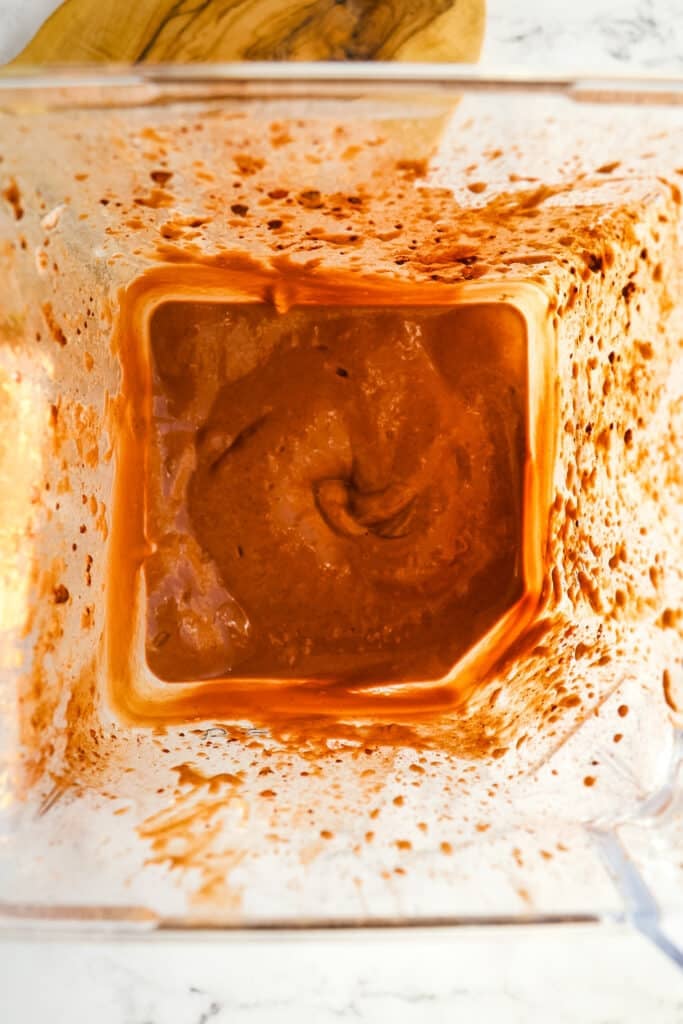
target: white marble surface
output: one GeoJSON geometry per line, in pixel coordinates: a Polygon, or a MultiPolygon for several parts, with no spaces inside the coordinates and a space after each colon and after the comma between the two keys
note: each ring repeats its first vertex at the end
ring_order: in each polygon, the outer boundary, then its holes
{"type": "MultiPolygon", "coordinates": [[[[179,938],[143,942],[6,940],[0,946],[0,1023],[15,1024],[223,1024],[237,1020],[257,1024],[350,1021],[434,1024],[440,1022],[527,1024],[683,1024],[683,976],[637,933],[614,927],[556,927],[399,933],[356,933],[190,940],[179,938]]],[[[489,20],[483,62],[488,68],[520,66],[536,71],[546,67],[620,72],[637,69],[683,74],[683,0],[488,0],[489,20]]],[[[12,58],[56,3],[52,0],[0,0],[0,62],[12,58]]]]}
{"type": "Polygon", "coordinates": [[[410,933],[336,933],[332,935],[187,941],[163,940],[154,944],[100,942],[57,944],[12,943],[0,948],[0,1019],[7,1024],[225,1024],[325,1024],[342,1021],[381,1024],[550,1024],[683,1024],[683,977],[645,941],[616,928],[576,926],[506,929],[495,934],[484,929],[410,933]]]}
{"type": "Polygon", "coordinates": [[[618,74],[632,71],[677,74],[683,73],[683,0],[516,0],[487,0],[487,30],[482,63],[490,67],[521,66],[534,71],[539,68],[618,74]]]}

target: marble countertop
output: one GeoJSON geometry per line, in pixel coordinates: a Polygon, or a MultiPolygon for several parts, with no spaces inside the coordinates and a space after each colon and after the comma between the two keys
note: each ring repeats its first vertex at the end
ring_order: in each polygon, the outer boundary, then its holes
{"type": "Polygon", "coordinates": [[[523,67],[530,71],[545,69],[611,73],[643,72],[677,74],[683,73],[683,8],[680,0],[574,0],[568,3],[563,0],[487,0],[487,30],[481,62],[488,67],[523,67]]]}
{"type": "MultiPolygon", "coordinates": [[[[7,939],[0,945],[0,1021],[13,1024],[219,1024],[238,1020],[258,1024],[353,1021],[431,1024],[442,1021],[574,1024],[640,1024],[644,1021],[683,1024],[683,976],[659,951],[626,927],[569,925],[428,931],[198,937],[166,936],[156,941],[7,939]]],[[[488,27],[482,62],[487,69],[520,66],[535,72],[543,68],[683,73],[683,8],[678,0],[537,0],[488,0],[488,27]]],[[[53,0],[0,0],[0,62],[8,60],[22,47],[57,3],[53,0]]]]}
{"type": "Polygon", "coordinates": [[[435,1024],[441,1022],[475,1024],[636,1024],[655,1022],[683,1024],[683,978],[663,955],[634,933],[611,926],[564,925],[558,926],[399,932],[347,932],[196,939],[192,941],[168,937],[152,942],[8,942],[0,946],[0,1019],[8,1024],[164,1024],[267,1024],[355,1022],[386,1024],[435,1024]]]}

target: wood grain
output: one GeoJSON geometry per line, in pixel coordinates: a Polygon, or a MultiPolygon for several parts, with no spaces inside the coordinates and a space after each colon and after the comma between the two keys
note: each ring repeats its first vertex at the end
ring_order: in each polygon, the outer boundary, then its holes
{"type": "Polygon", "coordinates": [[[486,0],[277,0],[116,0],[66,0],[51,16],[12,64],[16,65],[77,64],[100,62],[211,62],[241,60],[372,60],[471,62],[477,61],[483,40],[486,0]]]}

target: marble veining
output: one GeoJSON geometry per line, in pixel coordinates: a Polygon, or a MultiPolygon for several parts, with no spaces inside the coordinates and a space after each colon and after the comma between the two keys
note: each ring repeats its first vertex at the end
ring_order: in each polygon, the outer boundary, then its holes
{"type": "Polygon", "coordinates": [[[481,62],[490,68],[524,66],[528,71],[570,69],[587,73],[609,73],[614,74],[643,71],[662,74],[680,74],[683,69],[683,9],[679,0],[578,0],[570,4],[555,0],[511,4],[505,0],[489,0],[487,30],[481,62]]]}
{"type": "Polygon", "coordinates": [[[683,1024],[683,980],[670,963],[641,938],[621,927],[572,926],[543,928],[525,927],[497,931],[476,929],[382,933],[378,931],[323,934],[186,939],[165,937],[154,942],[7,942],[0,957],[0,1019],[9,1024],[91,1024],[231,1024],[235,1020],[259,1024],[358,1022],[390,1022],[394,1024],[431,1024],[437,1022],[553,1024],[683,1024]]]}

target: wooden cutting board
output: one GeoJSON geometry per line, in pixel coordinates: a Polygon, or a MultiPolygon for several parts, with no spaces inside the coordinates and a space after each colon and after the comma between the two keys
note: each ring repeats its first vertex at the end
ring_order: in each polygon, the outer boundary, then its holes
{"type": "Polygon", "coordinates": [[[11,64],[27,65],[141,62],[211,62],[241,60],[386,60],[473,63],[479,58],[485,26],[485,0],[114,0],[65,0],[11,64]]]}

